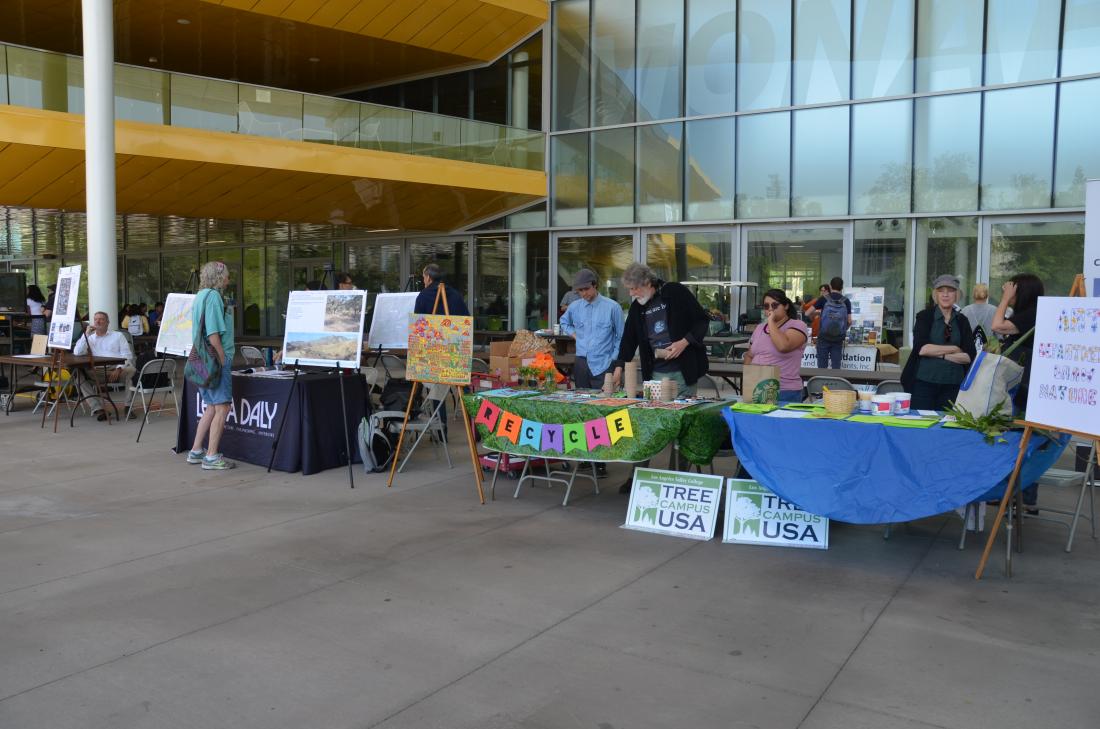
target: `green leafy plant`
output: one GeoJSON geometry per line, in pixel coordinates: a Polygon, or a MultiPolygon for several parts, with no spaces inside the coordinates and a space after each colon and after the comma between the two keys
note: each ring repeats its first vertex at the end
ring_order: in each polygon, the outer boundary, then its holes
{"type": "Polygon", "coordinates": [[[521,366],[518,370],[518,374],[521,380],[534,383],[536,387],[548,390],[555,389],[555,370],[536,367],[534,366],[521,366]]]}
{"type": "Polygon", "coordinates": [[[946,409],[947,413],[955,418],[956,424],[960,427],[974,430],[983,434],[987,443],[991,444],[1007,441],[1001,436],[1014,425],[1011,409],[1005,410],[1006,400],[1001,400],[990,413],[982,416],[977,416],[959,408],[953,403],[946,409]]]}

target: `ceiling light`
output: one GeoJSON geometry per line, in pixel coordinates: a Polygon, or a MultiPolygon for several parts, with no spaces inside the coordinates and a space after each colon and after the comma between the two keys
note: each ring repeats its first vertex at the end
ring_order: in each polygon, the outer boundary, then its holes
{"type": "Polygon", "coordinates": [[[309,60],[308,61],[312,63],[318,63],[321,59],[318,57],[311,57],[307,59],[309,60]]]}
{"type": "Polygon", "coordinates": [[[154,56],[150,56],[149,58],[149,62],[152,63],[157,63],[158,61],[157,57],[154,56]]]}
{"type": "Polygon", "coordinates": [[[367,232],[371,233],[390,232],[394,232],[400,229],[397,228],[388,228],[384,229],[368,229],[367,232]]]}
{"type": "Polygon", "coordinates": [[[188,19],[182,18],[178,18],[176,22],[181,25],[188,25],[192,22],[188,19]]]}

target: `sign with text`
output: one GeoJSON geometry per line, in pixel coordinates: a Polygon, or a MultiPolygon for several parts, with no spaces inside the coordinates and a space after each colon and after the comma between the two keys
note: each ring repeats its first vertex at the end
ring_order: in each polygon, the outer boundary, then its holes
{"type": "Polygon", "coordinates": [[[823,549],[828,549],[829,522],[827,518],[812,514],[785,500],[754,481],[730,478],[727,484],[723,543],[733,543],[823,549]]]}
{"type": "Polygon", "coordinates": [[[73,331],[82,265],[75,265],[59,269],[55,294],[54,306],[48,336],[48,345],[53,348],[68,350],[72,349],[73,331]]]}
{"type": "Polygon", "coordinates": [[[624,528],[699,540],[710,540],[714,535],[717,512],[722,493],[723,477],[711,475],[652,469],[635,468],[632,489],[624,528]]]}
{"type": "Polygon", "coordinates": [[[1064,297],[1040,297],[1038,302],[1026,413],[1027,421],[1082,433],[1100,438],[1100,298],[1064,297]]]}
{"type": "Polygon", "coordinates": [[[288,365],[296,363],[300,365],[358,369],[360,365],[367,291],[359,290],[342,290],[338,291],[290,291],[286,317],[283,350],[283,362],[288,365]]]}
{"type": "Polygon", "coordinates": [[[1100,179],[1086,181],[1086,203],[1084,257],[1084,271],[1086,295],[1093,297],[1100,297],[1100,179]]]}
{"type": "Polygon", "coordinates": [[[419,382],[456,385],[469,385],[471,380],[473,340],[472,331],[473,318],[469,316],[435,315],[419,314],[408,314],[407,328],[408,354],[406,368],[406,379],[419,382]]]}
{"type": "MultiPolygon", "coordinates": [[[[878,349],[873,345],[859,345],[843,344],[841,370],[868,371],[874,371],[878,349]]],[[[818,368],[816,345],[808,344],[804,350],[801,367],[806,368],[818,368]]]]}
{"type": "Polygon", "coordinates": [[[155,351],[182,356],[188,356],[192,347],[192,314],[195,295],[184,293],[169,293],[166,298],[163,313],[158,331],[155,351]]]}
{"type": "Polygon", "coordinates": [[[852,326],[867,329],[873,329],[881,334],[884,321],[884,311],[885,289],[881,287],[857,287],[844,290],[844,294],[849,300],[852,306],[852,326]]]}
{"type": "Polygon", "coordinates": [[[379,293],[374,302],[373,314],[369,332],[368,345],[369,349],[406,349],[408,340],[408,315],[413,313],[418,292],[406,292],[404,293],[379,293]]]}

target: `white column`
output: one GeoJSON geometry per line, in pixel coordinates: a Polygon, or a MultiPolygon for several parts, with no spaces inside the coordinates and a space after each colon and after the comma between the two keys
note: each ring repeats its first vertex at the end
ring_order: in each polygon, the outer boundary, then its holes
{"type": "Polygon", "coordinates": [[[99,311],[107,312],[115,329],[121,324],[116,319],[119,311],[117,286],[115,225],[116,203],[113,70],[113,0],[82,0],[84,67],[87,235],[87,259],[89,314],[99,311]]]}
{"type": "MultiPolygon", "coordinates": [[[[511,126],[517,129],[528,129],[528,105],[530,67],[526,65],[512,69],[511,90],[511,126]]],[[[517,52],[512,55],[512,63],[526,63],[529,59],[527,52],[517,52]]],[[[512,150],[513,155],[517,152],[512,150]]],[[[526,160],[522,160],[525,165],[526,160]]]]}
{"type": "Polygon", "coordinates": [[[528,254],[527,233],[519,232],[511,234],[511,310],[512,314],[511,329],[516,330],[529,328],[527,312],[528,300],[528,254]]]}

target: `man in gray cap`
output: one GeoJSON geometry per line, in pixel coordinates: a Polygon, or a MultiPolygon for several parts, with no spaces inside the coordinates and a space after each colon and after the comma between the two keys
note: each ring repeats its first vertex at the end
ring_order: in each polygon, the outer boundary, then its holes
{"type": "Polygon", "coordinates": [[[597,288],[598,277],[592,270],[585,268],[575,273],[573,289],[580,298],[572,302],[560,320],[562,333],[573,336],[576,341],[576,360],[573,371],[576,388],[601,388],[605,373],[609,371],[623,332],[624,321],[621,306],[615,301],[600,294],[597,288]]]}

